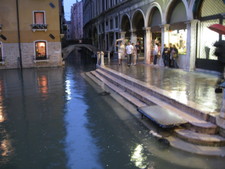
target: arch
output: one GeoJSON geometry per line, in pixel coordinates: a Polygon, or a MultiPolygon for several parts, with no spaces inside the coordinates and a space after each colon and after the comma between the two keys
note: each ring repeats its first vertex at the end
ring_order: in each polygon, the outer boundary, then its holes
{"type": "Polygon", "coordinates": [[[225,13],[225,4],[222,0],[218,1],[204,0],[198,0],[200,1],[195,1],[194,5],[193,6],[193,14],[195,18],[196,19],[197,19],[210,16],[214,16],[218,18],[221,16],[217,16],[221,14],[221,13],[225,13]],[[210,11],[209,9],[210,7],[210,11]]]}
{"type": "Polygon", "coordinates": [[[94,26],[93,31],[93,44],[96,46],[98,46],[98,34],[96,26],[94,26]]]}
{"type": "Polygon", "coordinates": [[[139,9],[137,9],[133,14],[131,21],[132,19],[132,30],[142,30],[143,27],[145,27],[145,19],[143,11],[139,9]],[[138,22],[135,22],[136,21],[138,22]]]}
{"type": "MultiPolygon", "coordinates": [[[[178,0],[174,0],[169,2],[167,7],[165,11],[166,11],[165,16],[165,23],[170,24],[171,24],[171,16],[175,13],[173,12],[177,12],[173,10],[176,10],[177,5],[181,5],[181,8],[183,4],[184,5],[185,13],[184,12],[185,16],[182,17],[184,18],[180,18],[182,19],[178,21],[187,21],[190,17],[188,13],[188,5],[186,0],[181,0],[183,1],[178,0]]],[[[181,13],[179,13],[178,15],[179,17],[181,13]]]]}
{"type": "Polygon", "coordinates": [[[130,15],[124,14],[126,15],[123,15],[121,20],[120,27],[122,32],[125,32],[125,38],[129,39],[130,37],[131,23],[129,16],[130,15]]]}
{"type": "Polygon", "coordinates": [[[162,24],[166,24],[165,23],[162,11],[161,7],[158,3],[154,2],[153,2],[147,11],[146,16],[147,20],[146,18],[146,22],[145,25],[148,26],[150,25],[149,21],[150,17],[151,16],[153,11],[151,11],[157,8],[158,9],[161,16],[161,20],[162,24]]]}
{"type": "Polygon", "coordinates": [[[130,30],[131,29],[131,25],[130,18],[128,14],[124,14],[122,17],[120,25],[121,31],[124,31],[125,32],[130,30]]]}

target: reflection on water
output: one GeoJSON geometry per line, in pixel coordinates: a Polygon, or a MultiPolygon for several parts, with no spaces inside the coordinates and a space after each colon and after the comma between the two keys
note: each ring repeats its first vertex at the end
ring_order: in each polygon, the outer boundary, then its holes
{"type": "Polygon", "coordinates": [[[136,146],[133,151],[131,155],[131,160],[135,165],[136,167],[141,168],[146,168],[147,166],[147,162],[146,164],[147,159],[147,155],[146,157],[145,154],[143,152],[144,149],[142,145],[141,146],[140,144],[136,146]]]}
{"type": "Polygon", "coordinates": [[[41,93],[44,95],[48,93],[48,83],[46,75],[40,75],[38,78],[38,84],[40,92],[41,93]]]}
{"type": "Polygon", "coordinates": [[[63,68],[24,69],[21,73],[20,70],[0,70],[0,169],[140,169],[138,168],[159,169],[169,168],[178,169],[185,169],[198,168],[211,169],[217,167],[217,169],[224,168],[224,159],[218,158],[202,157],[187,153],[180,152],[168,147],[163,146],[149,134],[148,130],[141,124],[123,107],[119,104],[109,95],[104,96],[100,95],[103,90],[95,84],[91,87],[80,75],[80,73],[93,69],[96,64],[90,63],[90,59],[84,60],[79,57],[79,62],[75,59],[70,60],[75,64],[68,64],[63,68]]]}
{"type": "Polygon", "coordinates": [[[91,136],[90,132],[86,127],[87,124],[92,122],[87,120],[86,113],[87,115],[88,104],[84,102],[84,92],[86,89],[85,84],[81,79],[77,79],[78,83],[74,80],[74,73],[71,69],[67,69],[66,78],[66,96],[67,100],[66,105],[66,112],[65,116],[66,128],[67,134],[65,139],[66,147],[65,147],[68,158],[68,167],[71,169],[88,168],[86,169],[92,168],[101,169],[102,167],[98,161],[99,153],[98,149],[95,144],[95,139],[91,136]]]}

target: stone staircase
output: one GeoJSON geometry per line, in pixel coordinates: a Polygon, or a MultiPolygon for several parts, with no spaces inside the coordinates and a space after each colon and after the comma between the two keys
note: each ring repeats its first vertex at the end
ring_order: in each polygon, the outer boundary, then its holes
{"type": "MultiPolygon", "coordinates": [[[[225,138],[221,136],[219,131],[221,130],[215,123],[217,118],[205,112],[201,111],[195,108],[199,106],[194,103],[188,102],[188,104],[184,104],[170,97],[168,92],[161,89],[125,75],[113,70],[106,67],[100,67],[94,71],[88,72],[85,75],[94,81],[99,81],[113,91],[137,108],[147,106],[155,105],[159,105],[164,108],[172,111],[187,121],[187,123],[183,125],[170,129],[170,135],[161,135],[155,131],[160,138],[166,139],[172,147],[185,151],[202,155],[215,156],[225,156],[225,138]]],[[[141,119],[141,115],[137,118],[141,119]]]]}

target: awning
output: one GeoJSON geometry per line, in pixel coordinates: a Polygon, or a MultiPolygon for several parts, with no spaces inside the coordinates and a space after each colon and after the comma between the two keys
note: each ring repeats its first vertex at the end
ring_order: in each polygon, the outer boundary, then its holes
{"type": "Polygon", "coordinates": [[[207,28],[211,29],[211,30],[216,32],[220,34],[224,34],[225,36],[225,26],[224,26],[220,24],[214,24],[210,26],[207,28]]]}

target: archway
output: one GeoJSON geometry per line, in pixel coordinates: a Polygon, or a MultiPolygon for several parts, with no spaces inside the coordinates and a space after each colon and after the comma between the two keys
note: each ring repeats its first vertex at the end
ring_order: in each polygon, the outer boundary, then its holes
{"type": "Polygon", "coordinates": [[[187,33],[187,28],[186,23],[188,19],[187,18],[187,12],[184,4],[183,1],[178,0],[174,0],[170,5],[169,10],[168,9],[166,20],[169,25],[170,25],[169,29],[168,40],[169,43],[175,45],[178,49],[178,53],[181,55],[186,55],[186,51],[187,33]]]}
{"type": "Polygon", "coordinates": [[[131,36],[130,32],[131,28],[130,24],[130,20],[128,16],[129,15],[123,15],[121,22],[121,28],[122,32],[125,32],[125,39],[129,39],[128,40],[130,39],[130,34],[131,36]]]}
{"type": "Polygon", "coordinates": [[[145,27],[144,22],[145,24],[144,20],[144,17],[141,11],[139,10],[135,12],[132,19],[133,36],[133,43],[137,43],[138,42],[139,44],[141,49],[141,53],[144,53],[144,36],[145,32],[143,28],[145,27]]]}
{"type": "Polygon", "coordinates": [[[93,34],[93,45],[97,47],[98,48],[99,47],[98,44],[98,36],[97,29],[98,28],[94,27],[93,34]]]}
{"type": "Polygon", "coordinates": [[[221,40],[225,40],[225,38],[221,35],[215,32],[208,29],[209,26],[215,24],[220,24],[225,25],[225,18],[224,20],[223,15],[225,12],[225,3],[221,0],[216,1],[206,0],[199,0],[201,1],[196,1],[193,8],[193,12],[194,18],[199,20],[200,21],[198,25],[198,41],[199,43],[197,52],[198,50],[196,61],[196,68],[197,68],[221,72],[223,71],[223,65],[214,54],[215,49],[214,44],[217,41],[221,40]]]}

